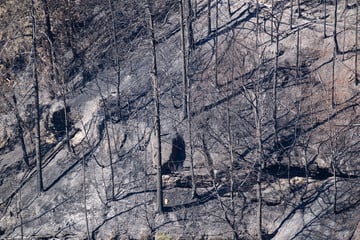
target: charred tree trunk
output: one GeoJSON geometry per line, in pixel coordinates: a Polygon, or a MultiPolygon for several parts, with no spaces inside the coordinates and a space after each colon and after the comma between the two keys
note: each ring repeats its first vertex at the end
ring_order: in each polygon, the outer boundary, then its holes
{"type": "Polygon", "coordinates": [[[66,96],[67,98],[67,82],[65,79],[65,74],[63,68],[62,71],[62,75],[61,73],[62,83],[62,89],[61,91],[63,104],[64,106],[64,117],[65,131],[65,135],[67,148],[69,152],[72,152],[72,149],[70,141],[69,124],[69,118],[67,109],[68,109],[67,101],[66,96]]]}
{"type": "Polygon", "coordinates": [[[215,41],[214,45],[215,49],[215,82],[216,86],[220,86],[220,84],[218,80],[218,17],[219,19],[218,8],[219,0],[216,0],[215,3],[216,4],[215,9],[216,10],[215,15],[215,36],[214,41],[215,41]]]}
{"type": "Polygon", "coordinates": [[[32,67],[33,85],[34,91],[35,113],[35,131],[36,145],[35,149],[36,153],[36,165],[37,173],[38,191],[43,193],[44,187],[43,189],[42,168],[41,143],[40,128],[40,120],[41,118],[40,113],[39,90],[39,84],[37,72],[37,55],[36,34],[37,30],[36,25],[35,4],[33,0],[31,2],[31,8],[32,30],[32,67]]]}
{"type": "Polygon", "coordinates": [[[27,167],[29,167],[29,161],[26,146],[24,136],[24,132],[22,126],[22,122],[18,108],[17,103],[17,99],[15,94],[14,92],[12,99],[13,97],[15,115],[17,123],[18,137],[19,135],[21,147],[22,150],[23,160],[27,167]]]}
{"type": "Polygon", "coordinates": [[[150,36],[151,47],[152,65],[152,70],[151,70],[153,90],[154,106],[155,115],[154,119],[155,123],[155,131],[157,152],[156,156],[157,168],[157,210],[161,215],[163,212],[163,201],[162,172],[161,165],[162,167],[161,135],[161,131],[160,114],[159,105],[160,107],[159,96],[159,88],[157,68],[156,42],[155,38],[154,29],[154,25],[152,9],[152,0],[147,0],[147,5],[146,9],[147,11],[149,28],[150,36]]]}
{"type": "Polygon", "coordinates": [[[276,42],[275,57],[275,61],[273,81],[273,119],[274,137],[275,135],[274,143],[276,147],[279,147],[278,135],[278,131],[277,112],[278,101],[277,98],[277,90],[278,76],[278,72],[279,44],[279,30],[280,22],[277,23],[276,32],[276,42]]]}
{"type": "Polygon", "coordinates": [[[301,16],[301,7],[300,0],[297,0],[298,16],[299,19],[301,16]]]}
{"type": "Polygon", "coordinates": [[[290,0],[290,21],[289,26],[290,24],[290,30],[292,30],[293,26],[293,0],[290,0]]]}
{"type": "MultiPolygon", "coordinates": [[[[233,85],[230,90],[229,82],[227,79],[226,83],[227,87],[227,107],[226,112],[228,143],[228,149],[230,157],[230,198],[231,204],[230,202],[231,219],[229,219],[229,225],[231,226],[233,233],[233,239],[237,240],[240,239],[238,233],[237,234],[236,218],[235,197],[235,184],[234,167],[235,163],[234,150],[232,133],[231,122],[230,110],[231,108],[230,101],[230,97],[233,93],[233,85]]],[[[232,84],[234,81],[234,63],[232,63],[231,70],[231,78],[232,84]]]]}
{"type": "Polygon", "coordinates": [[[211,24],[211,0],[208,0],[207,3],[207,8],[208,12],[207,13],[208,29],[208,35],[212,34],[211,33],[211,27],[212,29],[211,24]]]}
{"type": "MultiPolygon", "coordinates": [[[[190,167],[192,183],[191,188],[191,198],[194,199],[198,197],[198,195],[196,189],[196,185],[194,169],[193,151],[192,134],[192,121],[191,114],[188,114],[187,125],[189,137],[189,141],[190,157],[190,167]]],[[[192,112],[191,111],[191,96],[190,85],[189,83],[189,88],[187,93],[188,95],[188,99],[189,101],[187,105],[188,107],[188,113],[192,112]]]]}
{"type": "MultiPolygon", "coordinates": [[[[186,85],[186,91],[187,97],[186,95],[187,103],[187,115],[188,113],[187,125],[189,137],[190,160],[190,167],[192,182],[192,189],[191,193],[192,199],[197,198],[198,196],[196,190],[196,185],[194,169],[193,151],[192,134],[192,127],[191,104],[191,82],[189,72],[189,68],[191,60],[192,53],[194,46],[193,34],[192,23],[193,15],[192,11],[191,0],[187,0],[187,6],[188,10],[187,23],[188,45],[187,57],[185,57],[185,61],[186,85]]],[[[185,47],[184,49],[184,53],[186,56],[185,51],[185,47]]]]}
{"type": "Polygon", "coordinates": [[[227,3],[228,13],[230,17],[232,16],[231,5],[230,1],[232,0],[227,0],[227,3]]]}
{"type": "Polygon", "coordinates": [[[262,129],[260,116],[259,101],[257,93],[255,93],[254,107],[255,125],[256,129],[255,138],[257,145],[256,155],[257,157],[256,161],[257,161],[256,165],[257,177],[257,185],[256,189],[257,193],[257,227],[258,239],[262,239],[263,234],[262,225],[262,209],[263,205],[262,190],[262,177],[263,165],[264,165],[262,157],[262,141],[261,137],[262,133],[262,129]]]}
{"type": "Polygon", "coordinates": [[[358,85],[360,81],[359,82],[358,71],[358,30],[359,32],[358,25],[359,16],[358,5],[358,0],[356,2],[356,21],[355,32],[356,30],[355,37],[355,69],[355,85],[358,85]]]}
{"type": "Polygon", "coordinates": [[[191,0],[187,0],[187,9],[188,11],[186,21],[187,29],[188,41],[188,45],[189,51],[195,50],[194,49],[194,37],[193,26],[194,14],[191,2],[191,0]]]}
{"type": "Polygon", "coordinates": [[[50,76],[52,82],[54,82],[56,74],[55,71],[55,54],[53,46],[54,42],[54,35],[51,29],[52,27],[50,17],[50,12],[48,2],[47,0],[42,0],[43,10],[45,15],[46,35],[47,39],[49,43],[49,54],[51,71],[50,76]]]}
{"type": "Polygon", "coordinates": [[[50,17],[50,12],[48,2],[47,0],[42,0],[43,8],[45,16],[46,33],[49,39],[53,44],[54,40],[54,36],[52,30],[51,31],[52,27],[50,17]]]}
{"type": "Polygon", "coordinates": [[[182,105],[183,111],[183,119],[186,119],[188,116],[188,111],[187,113],[188,108],[188,104],[187,100],[188,94],[187,95],[188,87],[187,73],[186,50],[185,38],[184,19],[184,11],[183,0],[179,0],[180,19],[181,39],[182,59],[182,72],[183,92],[183,101],[182,105]]]}
{"type": "Polygon", "coordinates": [[[335,5],[334,8],[334,21],[333,32],[334,48],[336,52],[336,54],[339,54],[340,53],[337,37],[337,24],[338,16],[337,18],[338,4],[338,0],[334,0],[335,5]]]}
{"type": "Polygon", "coordinates": [[[87,205],[87,198],[86,193],[87,195],[86,182],[86,170],[85,161],[85,157],[83,154],[82,158],[83,176],[83,195],[84,213],[86,227],[88,240],[89,239],[91,239],[90,236],[90,231],[88,218],[87,205]]]}
{"type": "Polygon", "coordinates": [[[256,47],[260,46],[259,45],[259,28],[260,30],[259,21],[259,0],[256,0],[256,34],[255,32],[256,38],[256,47]]]}
{"type": "Polygon", "coordinates": [[[326,33],[327,31],[327,27],[326,29],[327,23],[327,19],[326,21],[327,17],[327,6],[326,1],[328,0],[324,0],[324,23],[323,27],[324,26],[323,30],[324,36],[324,38],[327,38],[327,33],[326,33]]]}
{"type": "Polygon", "coordinates": [[[298,82],[300,75],[300,29],[299,27],[297,32],[296,49],[296,78],[298,82]]]}
{"type": "Polygon", "coordinates": [[[274,0],[271,0],[271,22],[270,20],[271,24],[271,35],[270,33],[271,37],[271,42],[273,42],[274,35],[274,31],[273,27],[274,23],[274,0]]]}
{"type": "Polygon", "coordinates": [[[343,39],[342,43],[343,41],[342,52],[342,61],[346,60],[345,59],[345,53],[346,37],[346,18],[347,20],[346,11],[346,7],[343,13],[343,22],[344,20],[343,25],[343,39]]]}
{"type": "Polygon", "coordinates": [[[332,70],[332,77],[331,94],[331,101],[332,107],[334,110],[336,105],[335,94],[335,75],[336,59],[336,48],[334,45],[333,53],[332,70]]]}
{"type": "Polygon", "coordinates": [[[119,52],[117,36],[117,32],[115,18],[115,14],[112,3],[112,0],[109,0],[108,2],[111,15],[111,22],[112,34],[113,48],[115,53],[114,64],[115,66],[117,79],[116,80],[116,84],[117,104],[117,108],[119,112],[120,117],[121,119],[121,99],[120,95],[121,77],[121,73],[119,52]]]}

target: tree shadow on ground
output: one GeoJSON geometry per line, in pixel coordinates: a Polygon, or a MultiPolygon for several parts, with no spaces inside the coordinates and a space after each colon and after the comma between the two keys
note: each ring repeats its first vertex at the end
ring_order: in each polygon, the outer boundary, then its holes
{"type": "MultiPolygon", "coordinates": [[[[271,239],[275,237],[278,233],[280,229],[284,226],[285,223],[293,217],[296,213],[299,210],[303,212],[308,208],[311,212],[311,204],[312,204],[320,198],[322,194],[329,190],[331,186],[327,184],[323,184],[312,194],[303,199],[300,203],[294,207],[288,215],[283,218],[283,219],[276,229],[271,233],[269,233],[265,235],[265,239],[271,239]]],[[[322,216],[318,215],[314,217],[314,219],[318,219],[322,216]]],[[[314,221],[310,221],[310,223],[312,222],[314,221]]]]}
{"type": "Polygon", "coordinates": [[[198,197],[193,200],[189,201],[188,203],[184,203],[171,206],[165,206],[164,209],[165,212],[175,212],[181,209],[186,209],[191,208],[202,205],[212,200],[214,200],[216,199],[216,195],[213,188],[211,190],[204,192],[206,193],[199,194],[196,196],[198,197]]]}

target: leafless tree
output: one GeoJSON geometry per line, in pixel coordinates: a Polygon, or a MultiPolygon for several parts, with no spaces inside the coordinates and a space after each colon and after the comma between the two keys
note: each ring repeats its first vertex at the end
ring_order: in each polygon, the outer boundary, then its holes
{"type": "Polygon", "coordinates": [[[322,1],[324,2],[324,17],[323,30],[324,38],[327,38],[327,2],[326,4],[327,0],[322,1]]]}
{"type": "Polygon", "coordinates": [[[153,0],[147,0],[147,4],[146,8],[148,21],[148,25],[150,36],[151,49],[152,63],[152,68],[151,72],[153,89],[154,109],[155,115],[154,114],[155,130],[155,135],[156,139],[155,143],[157,150],[156,158],[157,167],[156,165],[157,171],[157,210],[159,213],[163,213],[163,199],[162,168],[161,170],[162,164],[161,137],[161,132],[160,113],[159,90],[158,75],[157,64],[156,43],[154,26],[153,13],[153,0]]]}
{"type": "Polygon", "coordinates": [[[114,53],[114,66],[116,70],[116,84],[117,104],[117,108],[119,109],[120,117],[121,119],[121,105],[120,103],[121,99],[120,95],[121,77],[121,72],[120,61],[119,50],[117,34],[117,28],[115,18],[115,9],[114,11],[112,0],[108,1],[109,8],[111,15],[111,19],[112,37],[114,53]]]}
{"type": "Polygon", "coordinates": [[[333,34],[334,45],[334,49],[336,53],[337,54],[341,53],[340,52],[339,46],[337,38],[337,25],[338,19],[337,15],[338,9],[338,0],[334,0],[334,17],[333,34]]]}
{"type": "Polygon", "coordinates": [[[355,85],[358,85],[360,81],[358,75],[358,33],[359,29],[358,28],[359,23],[359,18],[358,1],[356,1],[356,12],[355,35],[355,65],[354,69],[355,73],[355,85]]]}
{"type": "Polygon", "coordinates": [[[207,17],[208,25],[207,23],[208,29],[208,35],[210,35],[212,30],[211,17],[211,0],[207,0],[207,17]]]}
{"type": "Polygon", "coordinates": [[[183,0],[179,0],[180,21],[181,36],[181,40],[182,60],[182,69],[183,99],[182,107],[183,109],[183,119],[186,119],[188,116],[187,108],[188,108],[187,94],[188,88],[188,81],[187,76],[188,78],[187,67],[187,54],[185,36],[184,17],[184,9],[183,0]]]}
{"type": "Polygon", "coordinates": [[[37,27],[35,9],[35,4],[33,0],[31,2],[31,9],[32,29],[32,70],[34,94],[35,110],[35,127],[36,149],[36,158],[38,189],[39,192],[42,192],[44,188],[43,189],[42,166],[41,146],[40,123],[41,117],[40,113],[39,90],[39,83],[37,69],[37,43],[36,45],[37,37],[36,39],[37,31],[37,27]]]}

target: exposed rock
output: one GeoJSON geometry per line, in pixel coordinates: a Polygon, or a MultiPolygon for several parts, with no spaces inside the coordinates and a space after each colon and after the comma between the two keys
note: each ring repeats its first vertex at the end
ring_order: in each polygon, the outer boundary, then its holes
{"type": "MultiPolygon", "coordinates": [[[[161,148],[162,154],[162,170],[164,174],[172,173],[176,171],[183,166],[186,157],[185,148],[185,143],[183,137],[179,133],[175,131],[175,132],[170,134],[162,138],[161,148]]],[[[157,165],[156,159],[157,157],[157,149],[155,140],[155,136],[152,131],[150,139],[150,147],[148,147],[148,152],[151,154],[153,162],[154,169],[157,165]]]]}

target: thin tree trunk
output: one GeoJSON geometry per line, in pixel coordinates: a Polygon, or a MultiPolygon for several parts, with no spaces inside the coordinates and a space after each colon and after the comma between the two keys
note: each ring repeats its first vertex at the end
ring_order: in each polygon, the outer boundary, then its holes
{"type": "Polygon", "coordinates": [[[45,15],[45,21],[46,29],[46,33],[49,39],[53,44],[54,41],[54,35],[51,29],[52,28],[51,23],[50,16],[50,12],[47,0],[42,0],[44,13],[45,15]]]}
{"type": "Polygon", "coordinates": [[[181,37],[182,58],[182,72],[183,92],[183,106],[182,104],[183,112],[183,119],[186,119],[188,116],[187,107],[188,109],[188,104],[187,100],[188,94],[187,95],[188,87],[187,72],[186,53],[185,37],[184,20],[184,11],[183,0],[179,0],[180,19],[181,37]]]}
{"type": "Polygon", "coordinates": [[[271,42],[273,42],[274,35],[274,31],[273,27],[274,23],[274,0],[271,0],[271,22],[270,20],[271,26],[271,35],[270,33],[271,37],[271,42]]]}
{"type": "Polygon", "coordinates": [[[334,44],[334,48],[336,52],[336,54],[340,54],[338,53],[340,52],[337,38],[337,20],[338,20],[337,16],[338,4],[338,0],[334,0],[335,5],[334,8],[334,19],[333,36],[334,44]]]}
{"type": "MultiPolygon", "coordinates": [[[[230,159],[230,190],[231,212],[232,218],[230,223],[233,233],[233,239],[239,239],[236,226],[236,218],[235,199],[235,189],[234,168],[234,163],[235,165],[234,156],[234,152],[232,136],[231,122],[230,109],[231,108],[230,103],[230,95],[232,94],[232,90],[229,94],[230,89],[229,88],[229,82],[228,80],[226,81],[227,87],[227,110],[226,114],[227,120],[227,131],[229,147],[230,159]]],[[[234,68],[232,63],[232,65],[231,80],[234,81],[234,68]]]]}
{"type": "MultiPolygon", "coordinates": [[[[257,208],[257,226],[258,238],[261,239],[263,234],[262,227],[262,207],[263,203],[262,194],[262,167],[263,163],[262,156],[262,151],[261,130],[261,125],[259,115],[258,103],[255,104],[258,105],[254,108],[255,114],[256,133],[257,151],[257,165],[256,163],[257,169],[257,199],[258,203],[257,208]]],[[[258,102],[257,98],[255,101],[258,102]]]]}
{"type": "Polygon", "coordinates": [[[208,0],[207,3],[207,7],[208,13],[207,11],[208,15],[207,17],[208,23],[208,35],[212,34],[211,33],[211,0],[208,0]]]}
{"type": "Polygon", "coordinates": [[[111,147],[111,142],[109,133],[108,129],[108,125],[105,121],[105,129],[107,137],[108,152],[109,156],[110,166],[111,174],[110,172],[111,182],[111,200],[115,200],[115,182],[114,177],[115,179],[114,173],[113,159],[111,147]]]}
{"type": "Polygon", "coordinates": [[[152,60],[152,69],[151,73],[152,77],[153,92],[154,104],[155,118],[154,116],[155,126],[155,130],[157,153],[157,160],[156,158],[157,166],[157,209],[158,213],[163,214],[163,203],[162,174],[162,170],[161,168],[162,164],[161,137],[161,133],[160,112],[159,108],[160,104],[159,99],[159,88],[157,68],[156,46],[155,39],[154,28],[154,24],[152,12],[152,4],[151,0],[147,0],[147,6],[146,8],[148,16],[148,21],[150,33],[151,50],[152,60]]]}
{"type": "Polygon", "coordinates": [[[69,0],[65,0],[65,17],[66,15],[65,22],[65,30],[67,39],[66,43],[66,47],[72,48],[72,21],[70,11],[70,7],[69,0]]]}
{"type": "Polygon", "coordinates": [[[63,87],[62,92],[62,97],[64,108],[64,113],[65,131],[65,135],[67,148],[69,152],[72,152],[72,148],[70,143],[69,126],[69,118],[68,113],[67,111],[68,107],[66,99],[67,87],[67,83],[65,79],[64,72],[62,74],[62,83],[63,87]]]}
{"type": "Polygon", "coordinates": [[[30,166],[25,142],[23,129],[22,126],[22,121],[19,112],[17,104],[17,101],[15,93],[14,92],[12,99],[13,97],[15,115],[17,123],[18,135],[20,139],[21,148],[22,150],[23,160],[27,167],[29,167],[30,166]]]}
{"type": "Polygon", "coordinates": [[[297,35],[297,40],[296,47],[297,45],[296,52],[297,50],[296,57],[296,78],[298,82],[300,75],[299,70],[300,72],[300,58],[299,60],[300,56],[300,28],[298,28],[297,35]]]}
{"type": "Polygon", "coordinates": [[[86,171],[85,162],[85,158],[84,153],[82,157],[83,173],[83,195],[84,211],[85,219],[87,234],[88,239],[92,239],[90,237],[89,223],[88,220],[87,205],[87,201],[86,192],[87,194],[86,185],[86,171]]]}
{"type": "Polygon", "coordinates": [[[327,38],[326,28],[327,22],[327,6],[326,1],[328,0],[324,0],[324,23],[323,27],[324,25],[323,32],[324,30],[323,34],[324,32],[324,38],[327,38]]]}
{"type": "Polygon", "coordinates": [[[216,10],[215,15],[215,39],[214,37],[215,45],[214,43],[215,47],[215,82],[216,86],[220,86],[218,79],[218,20],[219,16],[218,11],[218,6],[219,0],[216,0],[216,4],[215,9],[216,10]]]}
{"type": "Polygon", "coordinates": [[[298,18],[302,17],[301,16],[301,7],[300,0],[297,0],[298,14],[298,18]]]}
{"type": "Polygon", "coordinates": [[[277,97],[277,93],[278,73],[278,68],[279,48],[279,30],[280,22],[278,22],[276,28],[276,37],[275,62],[274,70],[273,89],[273,125],[275,137],[274,142],[275,146],[279,147],[278,135],[278,131],[277,112],[277,102],[278,102],[277,97]]]}
{"type": "Polygon", "coordinates": [[[194,0],[194,19],[196,19],[197,18],[198,4],[197,0],[194,0]]]}
{"type": "Polygon", "coordinates": [[[332,153],[333,154],[332,159],[333,170],[334,184],[334,196],[333,213],[336,214],[337,212],[337,191],[338,193],[337,184],[336,167],[336,162],[334,154],[332,153]]]}
{"type": "Polygon", "coordinates": [[[196,185],[194,169],[193,151],[192,134],[192,126],[191,109],[191,90],[190,92],[191,87],[189,83],[189,87],[187,92],[189,101],[187,105],[188,107],[188,113],[187,125],[189,137],[190,158],[190,167],[192,183],[191,194],[191,198],[194,199],[198,197],[196,189],[196,185]]]}
{"type": "Polygon", "coordinates": [[[19,191],[19,195],[17,204],[17,208],[18,216],[20,219],[20,229],[21,239],[23,240],[24,238],[24,228],[23,224],[22,207],[22,203],[21,205],[22,197],[22,186],[23,180],[20,184],[19,191]]]}
{"type": "Polygon", "coordinates": [[[116,83],[117,105],[120,117],[121,119],[121,98],[120,94],[121,80],[121,69],[120,65],[119,52],[118,45],[116,24],[115,19],[115,13],[112,4],[112,0],[109,0],[108,2],[111,15],[112,26],[113,48],[115,52],[114,65],[115,63],[116,74],[117,78],[116,83]]]}
{"type": "Polygon", "coordinates": [[[102,93],[101,88],[98,82],[96,80],[96,84],[102,101],[104,105],[105,123],[105,129],[106,139],[108,150],[109,159],[110,171],[110,176],[111,186],[110,184],[111,191],[111,195],[110,200],[115,200],[115,182],[114,180],[115,176],[113,162],[113,158],[111,145],[111,141],[109,131],[109,127],[107,121],[109,120],[110,122],[110,116],[109,111],[108,104],[105,98],[102,93]]]}
{"type": "Polygon", "coordinates": [[[336,105],[335,94],[335,74],[336,58],[336,48],[334,45],[333,54],[332,71],[332,79],[331,94],[331,98],[332,108],[334,109],[336,105]]]}
{"type": "Polygon", "coordinates": [[[188,41],[188,45],[189,51],[192,51],[194,48],[194,36],[193,27],[194,13],[192,7],[191,0],[187,0],[187,8],[188,12],[186,20],[187,29],[188,41]]]}
{"type": "Polygon", "coordinates": [[[253,105],[255,125],[255,140],[257,145],[256,154],[256,160],[257,180],[257,199],[258,203],[257,208],[257,227],[258,239],[262,239],[263,234],[262,227],[262,207],[263,203],[262,192],[262,174],[264,163],[263,158],[262,133],[262,127],[260,114],[261,110],[261,105],[259,102],[259,90],[257,85],[255,91],[254,96],[253,105]]]}
{"type": "Polygon", "coordinates": [[[259,45],[259,28],[260,30],[259,21],[259,0],[256,0],[256,49],[259,45]]]}
{"type": "Polygon", "coordinates": [[[196,190],[196,185],[194,169],[193,151],[192,134],[192,127],[191,104],[191,84],[189,72],[189,68],[193,49],[194,49],[194,41],[192,25],[193,18],[193,14],[192,9],[191,0],[187,0],[187,7],[188,11],[187,18],[187,23],[188,45],[188,51],[187,58],[185,58],[186,77],[187,91],[186,89],[187,99],[187,109],[188,119],[187,120],[189,138],[190,158],[190,167],[192,182],[192,199],[197,198],[198,196],[196,190]]]}
{"type": "Polygon", "coordinates": [[[230,17],[232,16],[231,5],[230,1],[232,0],[227,0],[227,3],[228,13],[230,17]]]}
{"type": "Polygon", "coordinates": [[[355,30],[356,28],[355,39],[355,85],[358,85],[360,81],[359,82],[358,71],[358,22],[359,18],[358,9],[358,0],[356,2],[356,23],[355,30]]]}
{"type": "Polygon", "coordinates": [[[34,88],[35,113],[35,131],[36,147],[35,152],[36,150],[36,163],[37,173],[38,191],[43,192],[42,166],[41,146],[40,125],[40,113],[39,90],[39,85],[37,71],[37,57],[36,34],[36,24],[35,5],[34,0],[31,0],[31,4],[32,32],[32,72],[34,84],[33,88],[34,88]]]}
{"type": "Polygon", "coordinates": [[[290,24],[290,30],[292,30],[293,26],[293,0],[291,0],[290,3],[290,21],[289,26],[290,24]]]}
{"type": "Polygon", "coordinates": [[[52,28],[51,23],[50,16],[50,12],[47,0],[42,0],[44,13],[45,14],[46,36],[48,40],[49,44],[49,55],[50,61],[51,73],[50,77],[52,82],[54,82],[55,78],[55,66],[54,68],[55,62],[55,56],[53,47],[54,39],[54,35],[51,29],[52,28]]]}
{"type": "Polygon", "coordinates": [[[345,53],[346,37],[346,18],[347,20],[346,13],[346,7],[343,13],[344,17],[343,18],[344,23],[343,21],[343,39],[342,54],[342,59],[344,62],[345,57],[345,53]]]}

